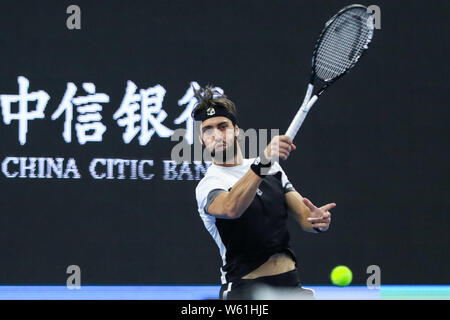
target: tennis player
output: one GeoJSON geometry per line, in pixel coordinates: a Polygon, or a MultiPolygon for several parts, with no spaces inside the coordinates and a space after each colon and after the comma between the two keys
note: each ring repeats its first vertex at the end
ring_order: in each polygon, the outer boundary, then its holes
{"type": "Polygon", "coordinates": [[[329,228],[331,217],[329,210],[337,204],[331,203],[318,208],[296,191],[278,162],[279,157],[285,160],[296,147],[288,136],[275,136],[258,158],[244,159],[238,142],[239,129],[236,116],[236,108],[233,102],[210,87],[205,87],[195,91],[198,103],[191,116],[197,121],[201,121],[199,138],[202,144],[212,156],[213,160],[204,177],[196,186],[196,198],[199,212],[205,226],[217,244],[222,258],[220,298],[229,300],[240,299],[250,299],[254,297],[255,288],[262,284],[271,288],[289,288],[302,293],[304,297],[313,298],[313,290],[302,288],[298,273],[296,256],[290,247],[287,220],[289,214],[299,223],[304,231],[316,233],[324,232],[329,228]]]}

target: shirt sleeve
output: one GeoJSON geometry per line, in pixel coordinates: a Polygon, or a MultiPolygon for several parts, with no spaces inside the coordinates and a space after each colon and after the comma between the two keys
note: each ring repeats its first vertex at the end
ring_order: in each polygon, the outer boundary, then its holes
{"type": "Polygon", "coordinates": [[[196,189],[196,196],[198,208],[199,212],[209,214],[207,210],[209,206],[219,194],[228,190],[226,184],[221,180],[215,177],[208,177],[203,179],[199,184],[196,189]]]}
{"type": "Polygon", "coordinates": [[[275,170],[281,172],[281,181],[284,192],[285,193],[292,191],[296,191],[292,184],[289,180],[286,174],[278,162],[274,162],[276,163],[273,165],[275,170]]]}

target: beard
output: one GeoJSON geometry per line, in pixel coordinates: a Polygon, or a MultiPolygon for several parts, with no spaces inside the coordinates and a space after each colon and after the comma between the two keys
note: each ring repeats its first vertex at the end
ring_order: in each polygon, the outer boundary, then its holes
{"type": "Polygon", "coordinates": [[[211,155],[217,162],[222,163],[227,163],[231,164],[234,163],[234,160],[237,153],[237,148],[238,144],[237,141],[237,137],[235,137],[232,145],[218,151],[217,152],[215,148],[211,151],[211,155]]]}

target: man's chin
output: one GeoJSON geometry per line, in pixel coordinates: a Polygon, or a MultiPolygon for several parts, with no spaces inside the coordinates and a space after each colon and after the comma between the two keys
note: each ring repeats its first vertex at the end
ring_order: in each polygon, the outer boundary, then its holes
{"type": "Polygon", "coordinates": [[[232,164],[234,161],[234,153],[232,148],[228,148],[226,149],[214,150],[213,154],[212,152],[212,157],[218,162],[224,163],[228,163],[232,164]]]}

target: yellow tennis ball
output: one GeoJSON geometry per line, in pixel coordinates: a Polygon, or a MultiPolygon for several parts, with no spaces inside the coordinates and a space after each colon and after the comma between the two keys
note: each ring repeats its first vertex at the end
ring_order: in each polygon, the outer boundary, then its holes
{"type": "Polygon", "coordinates": [[[352,280],[352,273],[350,269],[346,266],[336,266],[332,271],[330,277],[333,284],[341,287],[346,286],[350,284],[352,280]]]}

